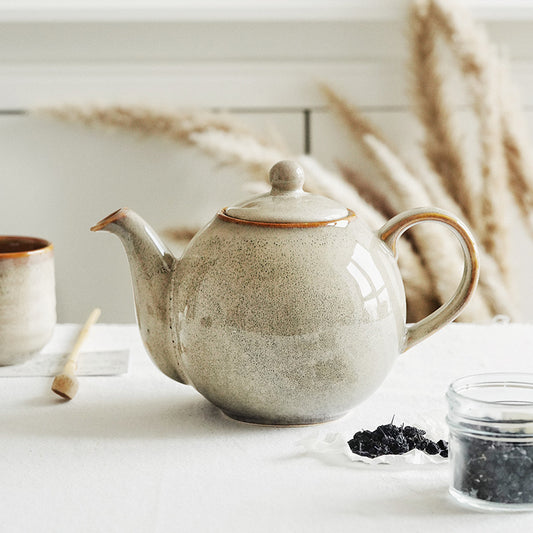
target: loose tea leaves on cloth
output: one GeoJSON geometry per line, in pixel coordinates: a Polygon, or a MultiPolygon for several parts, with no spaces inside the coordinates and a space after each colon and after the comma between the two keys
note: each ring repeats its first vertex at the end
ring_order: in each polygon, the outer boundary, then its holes
{"type": "Polygon", "coordinates": [[[300,440],[297,444],[302,447],[308,454],[337,464],[362,463],[373,465],[386,464],[400,466],[409,465],[441,464],[447,462],[447,442],[443,440],[432,441],[425,436],[426,432],[413,426],[403,425],[399,427],[391,423],[377,427],[375,431],[362,430],[356,433],[353,438],[347,441],[345,436],[338,433],[330,433],[325,436],[315,435],[300,440]]]}
{"type": "Polygon", "coordinates": [[[396,426],[392,422],[388,424],[379,426],[374,431],[364,430],[355,433],[352,439],[348,440],[348,445],[353,453],[364,457],[375,458],[384,455],[400,455],[416,449],[431,455],[439,455],[444,458],[448,457],[448,443],[442,439],[436,442],[425,437],[426,432],[418,428],[411,426],[396,426]]]}

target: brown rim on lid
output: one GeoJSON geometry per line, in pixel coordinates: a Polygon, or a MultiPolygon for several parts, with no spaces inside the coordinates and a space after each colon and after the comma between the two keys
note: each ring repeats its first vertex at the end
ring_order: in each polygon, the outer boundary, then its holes
{"type": "Polygon", "coordinates": [[[217,217],[222,220],[229,222],[259,226],[268,227],[295,228],[301,228],[325,226],[346,226],[350,221],[356,217],[356,214],[351,210],[347,208],[348,215],[344,217],[334,220],[329,220],[309,222],[268,222],[240,219],[227,214],[226,208],[224,208],[217,213],[217,217]]]}

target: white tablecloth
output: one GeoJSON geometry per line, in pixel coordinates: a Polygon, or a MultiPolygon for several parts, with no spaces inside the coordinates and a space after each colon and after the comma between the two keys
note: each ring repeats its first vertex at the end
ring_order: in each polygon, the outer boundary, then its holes
{"type": "MultiPolygon", "coordinates": [[[[129,373],[117,377],[80,377],[80,392],[72,402],[63,402],[50,391],[51,378],[0,378],[0,532],[140,532],[199,531],[287,532],[386,531],[415,533],[533,531],[533,513],[489,514],[459,508],[447,493],[448,464],[400,467],[362,465],[341,457],[311,454],[297,444],[299,440],[339,433],[349,439],[355,431],[391,421],[431,425],[440,432],[445,411],[444,393],[450,381],[463,375],[491,371],[533,371],[533,325],[451,325],[399,358],[390,376],[378,392],[343,419],[319,426],[299,428],[270,428],[244,424],[227,419],[190,387],[173,382],[155,369],[143,350],[135,326],[96,325],[91,332],[85,349],[131,348],[129,373]]],[[[72,326],[57,327],[56,335],[72,335],[72,326]]]]}

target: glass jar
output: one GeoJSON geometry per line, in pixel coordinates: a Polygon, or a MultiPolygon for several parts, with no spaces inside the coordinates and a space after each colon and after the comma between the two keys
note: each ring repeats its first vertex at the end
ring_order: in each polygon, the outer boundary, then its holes
{"type": "Polygon", "coordinates": [[[533,374],[500,373],[464,377],[452,383],[447,391],[450,459],[452,473],[450,492],[460,503],[479,509],[513,511],[533,510],[533,374]]]}

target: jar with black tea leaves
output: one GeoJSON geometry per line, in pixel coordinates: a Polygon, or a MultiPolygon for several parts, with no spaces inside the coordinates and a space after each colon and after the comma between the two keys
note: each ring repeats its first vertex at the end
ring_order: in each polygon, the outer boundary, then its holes
{"type": "Polygon", "coordinates": [[[459,502],[478,509],[512,511],[533,510],[533,374],[501,373],[464,377],[452,383],[447,391],[448,409],[448,423],[450,430],[449,446],[452,475],[450,492],[459,502]]]}

